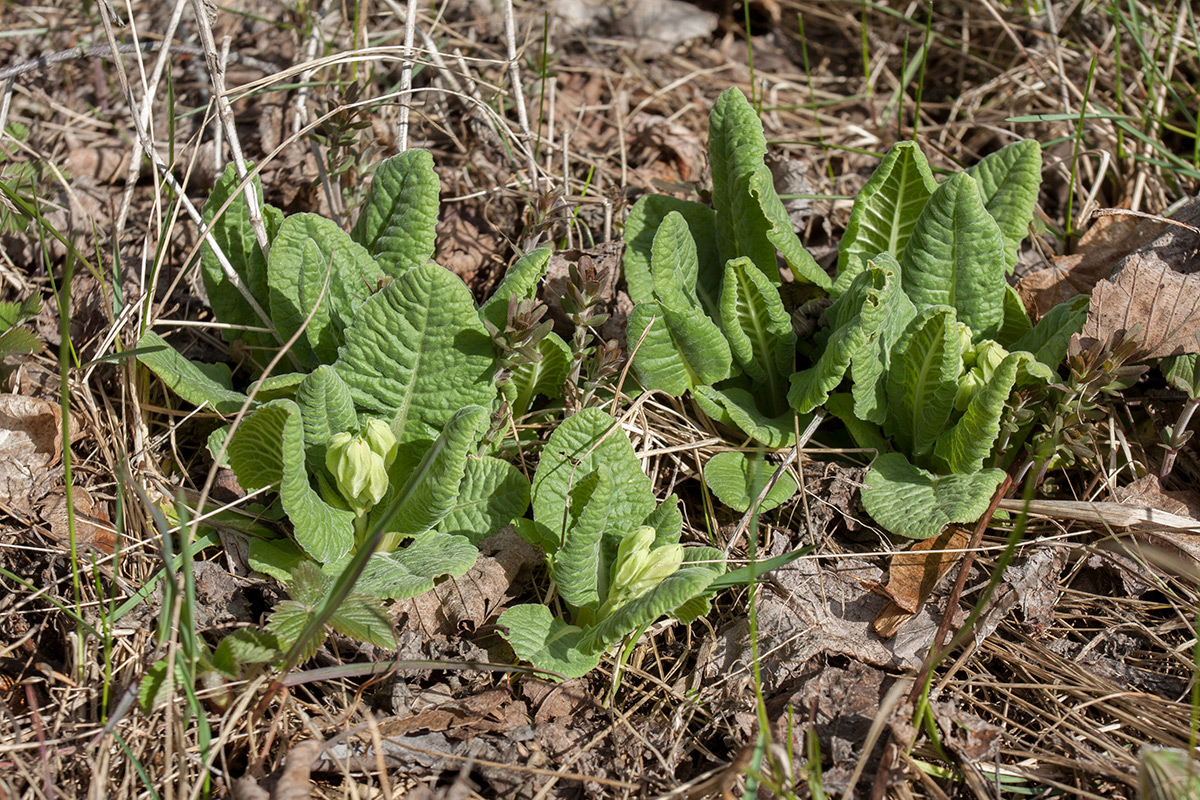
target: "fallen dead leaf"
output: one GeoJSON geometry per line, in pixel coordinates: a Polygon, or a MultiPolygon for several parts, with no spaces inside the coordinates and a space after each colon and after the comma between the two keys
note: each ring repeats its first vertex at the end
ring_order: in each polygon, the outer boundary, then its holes
{"type": "Polygon", "coordinates": [[[442,218],[437,224],[437,245],[435,260],[472,286],[476,275],[503,246],[501,239],[492,232],[490,227],[477,208],[456,204],[447,208],[442,218]]]}
{"type": "MultiPolygon", "coordinates": [[[[112,554],[116,543],[115,533],[105,503],[96,501],[86,489],[75,487],[72,492],[75,513],[74,517],[75,539],[77,547],[93,547],[105,554],[112,554]]],[[[38,509],[40,517],[49,524],[52,535],[60,542],[70,542],[71,532],[67,511],[67,501],[65,492],[61,486],[51,491],[41,502],[38,509]]]]}
{"type": "Polygon", "coordinates": [[[890,566],[888,582],[879,589],[901,609],[911,614],[916,612],[920,605],[931,592],[944,574],[963,557],[961,552],[942,552],[948,550],[962,550],[970,541],[970,532],[953,525],[938,537],[917,542],[906,552],[894,556],[890,566]]]}
{"type": "MultiPolygon", "coordinates": [[[[1118,263],[1110,276],[1096,284],[1090,301],[1087,321],[1079,337],[1082,344],[1108,341],[1115,336],[1136,337],[1141,344],[1140,357],[1146,359],[1200,352],[1200,235],[1184,227],[1142,219],[1146,224],[1158,224],[1161,234],[1150,243],[1129,254],[1118,263]]],[[[1174,218],[1178,221],[1194,227],[1200,220],[1200,198],[1184,206],[1174,218]]]]}
{"type": "Polygon", "coordinates": [[[0,394],[0,502],[21,513],[32,516],[38,501],[60,482],[56,467],[61,457],[61,408],[56,404],[30,396],[0,394]]]}
{"type": "Polygon", "coordinates": [[[481,556],[470,570],[461,577],[448,579],[439,584],[430,592],[394,603],[391,608],[392,616],[407,615],[409,628],[413,628],[429,639],[472,631],[495,614],[513,585],[520,585],[519,578],[540,563],[541,558],[535,549],[508,528],[480,543],[481,556]]]}
{"type": "Polygon", "coordinates": [[[716,13],[698,8],[695,4],[678,0],[640,0],[629,5],[629,12],[618,20],[618,31],[638,42],[639,53],[644,57],[661,55],[687,40],[709,36],[716,29],[719,18],[716,13]]]}
{"type": "Polygon", "coordinates": [[[283,769],[271,793],[272,800],[307,800],[310,796],[310,775],[315,762],[322,750],[322,743],[315,740],[305,740],[295,745],[288,751],[283,769]]]}
{"type": "Polygon", "coordinates": [[[1150,244],[1163,233],[1162,225],[1138,218],[1122,216],[1100,216],[1081,238],[1075,253],[1053,258],[1051,266],[1022,278],[1016,287],[1025,305],[1036,319],[1044,315],[1056,305],[1081,294],[1090,294],[1098,283],[1111,275],[1116,265],[1132,253],[1150,244]]]}

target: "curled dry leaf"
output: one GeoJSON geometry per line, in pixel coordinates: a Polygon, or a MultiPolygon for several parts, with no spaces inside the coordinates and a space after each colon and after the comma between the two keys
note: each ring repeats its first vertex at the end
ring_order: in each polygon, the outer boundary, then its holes
{"type": "MultiPolygon", "coordinates": [[[[72,492],[74,505],[74,532],[76,545],[80,547],[93,547],[106,554],[111,554],[116,544],[115,531],[110,520],[106,504],[96,500],[87,490],[76,486],[72,492]]],[[[60,542],[70,542],[71,531],[67,511],[67,501],[65,492],[61,487],[53,490],[40,502],[39,515],[49,524],[52,535],[60,542]]]]}
{"type": "Polygon", "coordinates": [[[906,552],[893,556],[887,583],[878,589],[891,600],[875,619],[874,628],[879,635],[886,638],[892,636],[919,608],[948,570],[962,559],[962,550],[970,541],[970,531],[951,525],[946,531],[936,538],[919,541],[906,552]]]}
{"type": "Polygon", "coordinates": [[[56,468],[61,457],[61,411],[58,405],[33,397],[0,394],[0,502],[23,514],[32,514],[37,501],[60,482],[56,468]]]}
{"type": "MultiPolygon", "coordinates": [[[[1086,322],[1079,336],[1084,346],[1091,341],[1108,341],[1115,336],[1133,336],[1141,343],[1140,354],[1143,360],[1200,352],[1200,235],[1187,227],[1141,219],[1144,224],[1159,225],[1160,233],[1153,241],[1130,254],[1117,263],[1111,275],[1098,283],[1093,291],[1086,322]]],[[[1180,210],[1174,219],[1193,227],[1200,221],[1200,199],[1191,202],[1180,210]]]]}

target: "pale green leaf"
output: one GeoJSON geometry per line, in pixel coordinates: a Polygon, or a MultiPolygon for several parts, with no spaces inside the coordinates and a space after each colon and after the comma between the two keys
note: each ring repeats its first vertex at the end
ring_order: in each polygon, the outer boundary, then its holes
{"type": "Polygon", "coordinates": [[[828,396],[844,379],[854,356],[868,346],[870,333],[863,323],[862,312],[864,305],[871,300],[873,289],[882,285],[883,273],[872,270],[860,274],[825,313],[830,325],[828,338],[815,365],[791,375],[788,401],[791,407],[803,413],[808,413],[824,403],[828,396]]]}
{"type": "Polygon", "coordinates": [[[850,393],[838,392],[830,395],[824,403],[824,408],[833,416],[842,422],[858,447],[882,453],[889,450],[887,442],[878,424],[863,419],[856,413],[854,399],[850,393]]]}
{"type": "Polygon", "coordinates": [[[1013,349],[1012,344],[1030,331],[1032,327],[1032,323],[1021,299],[1015,288],[1006,283],[1003,305],[1003,321],[1000,328],[993,338],[997,342],[1008,349],[1013,349]]]}
{"type": "Polygon", "coordinates": [[[461,577],[474,565],[478,557],[478,550],[464,537],[429,531],[414,537],[403,548],[385,553],[376,553],[371,556],[354,588],[355,592],[383,599],[402,599],[416,596],[431,590],[438,578],[444,576],[461,577]]]}
{"type": "Polygon", "coordinates": [[[294,542],[284,539],[265,539],[252,536],[249,540],[249,550],[248,563],[251,569],[269,576],[285,584],[291,581],[291,572],[307,557],[294,542]]]}
{"type": "Polygon", "coordinates": [[[1016,381],[1019,369],[1024,362],[1037,363],[1028,352],[1015,352],[1007,355],[985,383],[973,395],[963,415],[952,428],[938,438],[934,452],[937,462],[948,471],[958,473],[978,472],[999,436],[1001,420],[1006,410],[1006,403],[1016,381]]]}
{"type": "Polygon", "coordinates": [[[1044,315],[1033,328],[1013,343],[1008,349],[1015,351],[1027,351],[1032,353],[1038,361],[1053,369],[1057,369],[1066,356],[1068,345],[1073,335],[1081,331],[1086,320],[1090,297],[1086,295],[1080,295],[1057,305],[1044,315]]]}
{"type": "Polygon", "coordinates": [[[653,239],[650,265],[654,299],[668,309],[679,311],[701,307],[695,291],[699,271],[697,249],[686,220],[680,212],[672,211],[666,215],[653,239]]]}
{"type": "Polygon", "coordinates": [[[292,351],[302,365],[310,367],[333,362],[355,312],[375,287],[383,273],[368,252],[332,221],[315,214],[304,213],[288,216],[271,245],[268,263],[268,280],[271,316],[281,336],[286,340],[303,328],[303,332],[293,345],[292,351]]]}
{"type": "Polygon", "coordinates": [[[646,594],[617,608],[586,630],[583,640],[584,647],[601,650],[630,633],[641,629],[682,606],[690,600],[702,594],[713,581],[725,571],[724,556],[721,551],[706,547],[685,547],[683,551],[683,562],[678,569],[646,594]]]}
{"type": "Polygon", "coordinates": [[[471,455],[467,460],[463,479],[453,504],[436,528],[441,532],[465,537],[474,544],[495,533],[524,514],[529,504],[529,481],[514,465],[493,457],[471,455]]]}
{"type": "Polygon", "coordinates": [[[722,287],[721,310],[722,328],[729,342],[729,349],[739,365],[754,383],[762,386],[762,391],[770,398],[783,398],[785,377],[791,374],[796,338],[789,314],[785,311],[777,289],[767,281],[748,259],[738,258],[727,263],[722,287]]]}
{"type": "Polygon", "coordinates": [[[262,406],[244,419],[231,438],[228,449],[229,460],[242,487],[251,490],[278,483],[282,504],[294,527],[294,538],[303,549],[319,562],[333,561],[348,553],[354,542],[353,516],[351,512],[334,508],[324,501],[311,486],[306,466],[303,427],[298,406],[293,401],[277,400],[262,406]]]}
{"type": "Polygon", "coordinates": [[[686,625],[708,614],[711,609],[711,599],[707,591],[706,594],[694,597],[684,603],[672,611],[670,615],[682,624],[686,625]]]}
{"type": "Polygon", "coordinates": [[[916,142],[902,142],[893,146],[856,197],[846,229],[839,246],[838,275],[831,294],[836,297],[844,293],[853,279],[862,271],[867,261],[880,253],[890,253],[898,259],[902,256],[917,219],[937,186],[925,157],[916,142]]]}
{"type": "Polygon", "coordinates": [[[872,274],[864,283],[865,293],[861,309],[860,322],[866,334],[866,339],[861,347],[852,353],[850,372],[854,402],[854,412],[861,420],[879,425],[883,424],[887,417],[886,372],[891,362],[891,354],[894,346],[916,314],[915,306],[903,291],[899,264],[890,253],[882,253],[867,262],[867,268],[872,274]]]}
{"type": "Polygon", "coordinates": [[[677,495],[671,494],[652,512],[646,518],[641,524],[652,527],[656,530],[656,536],[652,546],[656,547],[664,545],[678,543],[681,534],[683,521],[682,513],[679,507],[679,499],[677,495]]]}
{"type": "Polygon", "coordinates": [[[458,411],[446,424],[441,433],[418,463],[406,463],[403,447],[391,469],[391,480],[393,488],[371,515],[372,523],[381,516],[390,518],[386,528],[390,534],[415,535],[434,529],[455,506],[466,470],[468,458],[475,450],[488,424],[489,411],[481,406],[467,406],[458,411]]]}
{"type": "Polygon", "coordinates": [[[28,296],[19,303],[11,302],[0,302],[0,330],[7,330],[23,323],[33,318],[40,312],[42,304],[39,295],[34,294],[28,296]]]}
{"type": "Polygon", "coordinates": [[[952,412],[958,388],[958,379],[963,367],[963,358],[954,310],[946,306],[936,306],[924,310],[915,317],[893,351],[887,377],[887,416],[884,431],[896,441],[898,449],[918,458],[928,453],[946,426],[952,412]]]}
{"type": "Polygon", "coordinates": [[[552,252],[551,248],[539,248],[526,253],[510,266],[493,293],[478,309],[481,320],[487,321],[501,331],[505,328],[510,298],[531,299],[535,297],[538,286],[545,274],[552,252]]]}
{"type": "Polygon", "coordinates": [[[776,260],[777,251],[782,255],[798,280],[827,288],[831,285],[830,279],[801,245],[774,187],[770,171],[764,162],[766,147],[761,122],[741,91],[731,87],[719,97],[710,114],[709,151],[713,177],[713,203],[716,210],[716,238],[721,264],[740,256],[748,257],[770,282],[777,285],[781,282],[776,260]]]}
{"type": "MultiPolygon", "coordinates": [[[[723,503],[739,513],[745,513],[757,498],[774,473],[775,467],[760,458],[740,452],[724,452],[716,455],[706,463],[703,471],[705,484],[723,503]]],[[[761,512],[768,512],[793,497],[798,489],[798,484],[790,472],[784,471],[757,509],[761,512]]]]}
{"type": "Polygon", "coordinates": [[[137,347],[141,351],[137,359],[147,367],[174,392],[192,405],[209,407],[224,415],[236,414],[247,401],[247,396],[232,389],[229,369],[224,365],[200,365],[185,358],[157,334],[149,330],[139,341],[137,347]]]}
{"type": "MultiPolygon", "coordinates": [[[[760,410],[755,394],[742,387],[730,386],[720,389],[709,386],[698,386],[692,392],[702,410],[716,420],[741,431],[750,438],[772,449],[794,445],[796,421],[795,415],[788,409],[778,416],[769,416],[760,410]]],[[[809,417],[801,416],[798,424],[802,430],[807,424],[809,417]]]]}
{"type": "Polygon", "coordinates": [[[308,607],[316,607],[326,594],[335,577],[323,573],[319,566],[310,560],[302,560],[291,572],[287,586],[290,598],[308,607]]]}
{"type": "Polygon", "coordinates": [[[977,336],[993,338],[1003,323],[1006,286],[1004,244],[998,226],[984,207],[982,198],[974,179],[965,173],[959,173],[940,185],[926,204],[914,227],[901,259],[904,289],[919,311],[939,304],[956,308],[958,320],[969,326],[977,336]]]}
{"type": "Polygon", "coordinates": [[[395,649],[396,643],[390,618],[379,599],[360,593],[352,593],[330,616],[328,624],[336,632],[361,642],[365,642],[387,650],[395,649]]]}
{"type": "Polygon", "coordinates": [[[352,398],[348,388],[331,366],[321,365],[300,383],[296,393],[296,402],[300,410],[303,425],[306,448],[310,454],[316,452],[323,457],[324,446],[332,435],[342,432],[356,433],[359,425],[352,398]]]}
{"type": "Polygon", "coordinates": [[[493,346],[475,311],[471,293],[459,278],[433,263],[411,269],[371,297],[359,310],[355,321],[346,331],[346,341],[334,366],[349,387],[359,409],[391,420],[398,439],[410,422],[416,419],[439,428],[461,407],[472,404],[490,406],[497,392],[492,378],[495,365],[493,346]]]}
{"type": "Polygon", "coordinates": [[[1007,270],[1011,272],[1017,263],[1019,243],[1026,237],[1032,220],[1041,182],[1041,146],[1036,140],[1026,139],[1009,145],[987,156],[966,172],[976,180],[986,209],[995,220],[1003,237],[1007,270]]]}
{"type": "MultiPolygon", "coordinates": [[[[532,484],[532,504],[535,520],[547,526],[558,536],[571,490],[604,464],[611,470],[615,488],[608,529],[622,534],[636,528],[656,507],[650,479],[642,472],[641,465],[627,437],[614,420],[599,408],[587,408],[564,420],[555,430],[545,445],[532,484]]],[[[617,541],[606,543],[606,559],[615,553],[617,541]]]]}
{"type": "MultiPolygon", "coordinates": [[[[243,284],[265,311],[269,309],[266,260],[259,246],[249,220],[249,212],[234,164],[229,163],[202,208],[202,219],[243,284]],[[218,219],[217,213],[232,196],[233,200],[218,219]]],[[[202,250],[201,273],[210,304],[218,320],[225,324],[237,326],[263,327],[264,323],[247,303],[242,295],[229,280],[215,255],[206,244],[202,250]]],[[[279,342],[270,334],[225,328],[222,332],[227,341],[241,340],[252,347],[279,347],[279,342]]],[[[260,181],[256,175],[252,180],[254,190],[270,239],[278,229],[284,217],[280,211],[263,203],[260,181]]]]}
{"type": "Polygon", "coordinates": [[[541,358],[521,362],[513,368],[511,379],[506,390],[510,395],[509,400],[513,416],[518,419],[528,413],[535,397],[539,394],[551,398],[561,397],[571,361],[570,347],[556,334],[551,332],[537,344],[537,352],[541,358]]]}
{"type": "Polygon", "coordinates": [[[1160,363],[1160,368],[1169,384],[1178,390],[1186,393],[1191,401],[1200,398],[1200,354],[1185,354],[1164,358],[1160,363]]]}
{"type": "Polygon", "coordinates": [[[502,633],[519,659],[531,663],[540,669],[556,672],[567,678],[581,677],[597,666],[600,658],[599,653],[585,652],[579,647],[585,631],[554,616],[546,606],[529,604],[512,607],[501,614],[497,621],[502,633]]]}
{"type": "Polygon", "coordinates": [[[974,523],[986,512],[994,492],[1004,478],[1004,470],[990,469],[970,474],[935,475],[912,465],[901,453],[889,453],[878,457],[866,475],[861,496],[865,508],[874,519],[890,532],[915,539],[927,539],[938,535],[948,523],[974,523]]]}
{"type": "Polygon", "coordinates": [[[230,678],[238,678],[238,666],[253,664],[268,663],[281,659],[283,654],[279,645],[278,637],[268,631],[251,628],[242,628],[228,635],[220,642],[213,656],[214,667],[230,678]]]}
{"type": "Polygon", "coordinates": [[[687,222],[697,254],[697,278],[695,284],[696,294],[707,312],[715,313],[717,308],[723,263],[720,258],[715,233],[714,211],[708,206],[663,195],[647,195],[638,200],[632,208],[626,221],[624,237],[626,245],[623,261],[623,269],[630,298],[636,303],[648,302],[654,299],[654,280],[651,270],[651,256],[654,238],[667,215],[673,212],[681,214],[687,222]]]}
{"type": "Polygon", "coordinates": [[[673,311],[654,301],[637,304],[630,315],[626,332],[628,349],[634,353],[633,370],[642,386],[650,390],[659,390],[676,397],[696,386],[715,383],[729,376],[732,360],[727,340],[715,323],[696,306],[673,311]]]}
{"type": "MultiPolygon", "coordinates": [[[[588,608],[595,610],[607,592],[608,564],[604,557],[604,540],[606,532],[619,539],[632,528],[610,532],[613,505],[616,499],[614,473],[602,462],[595,471],[584,477],[571,488],[561,546],[549,559],[550,574],[564,600],[575,609],[588,608]]],[[[541,520],[554,527],[552,522],[541,520]]]]}
{"type": "Polygon", "coordinates": [[[307,376],[307,372],[289,373],[268,376],[251,384],[251,390],[256,400],[261,403],[277,399],[295,399],[296,392],[299,386],[307,376]]]}
{"type": "Polygon", "coordinates": [[[427,150],[411,149],[383,161],[374,174],[365,203],[350,235],[373,256],[387,275],[398,277],[411,269],[423,266],[433,256],[438,209],[439,179],[433,168],[433,158],[427,150]]]}

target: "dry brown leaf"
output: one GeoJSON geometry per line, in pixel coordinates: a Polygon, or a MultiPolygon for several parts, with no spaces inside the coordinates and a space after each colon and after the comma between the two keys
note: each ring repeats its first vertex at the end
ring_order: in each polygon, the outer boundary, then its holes
{"type": "Polygon", "coordinates": [[[716,13],[698,8],[695,4],[678,0],[640,0],[629,5],[629,12],[618,21],[619,31],[637,42],[641,55],[648,56],[663,54],[687,40],[709,36],[717,26],[719,18],[716,13]]]}
{"type": "Polygon", "coordinates": [[[540,557],[535,549],[508,528],[481,543],[481,556],[470,570],[461,577],[448,579],[422,595],[396,602],[391,609],[394,616],[406,613],[409,627],[417,629],[429,640],[439,635],[452,636],[464,630],[472,631],[493,616],[520,575],[527,572],[540,562],[540,557]]]}
{"type": "Polygon", "coordinates": [[[1081,239],[1075,253],[1053,258],[1049,268],[1032,273],[1019,281],[1016,288],[1026,306],[1035,318],[1039,318],[1056,305],[1080,294],[1090,294],[1097,283],[1111,275],[1116,265],[1127,256],[1152,242],[1164,232],[1161,224],[1138,218],[1122,216],[1103,216],[1098,218],[1081,239]]]}
{"type": "MultiPolygon", "coordinates": [[[[93,547],[106,554],[112,554],[116,543],[115,533],[105,503],[96,501],[89,492],[81,487],[75,487],[72,492],[74,504],[75,543],[79,547],[93,547]]],[[[39,508],[40,517],[49,524],[51,533],[58,541],[65,543],[70,541],[70,529],[65,491],[60,487],[51,491],[42,501],[39,508]]]]}
{"type": "MultiPolygon", "coordinates": [[[[1095,285],[1089,306],[1088,317],[1079,338],[1085,346],[1094,341],[1106,342],[1117,336],[1133,336],[1141,343],[1140,356],[1145,359],[1200,352],[1200,236],[1188,228],[1139,218],[1140,223],[1159,226],[1160,235],[1119,262],[1110,276],[1095,285]]],[[[1175,220],[1193,226],[1200,221],[1200,200],[1194,200],[1177,212],[1175,220]]]]}
{"type": "Polygon", "coordinates": [[[434,260],[452,271],[470,285],[476,274],[503,246],[503,242],[490,229],[490,227],[477,208],[458,205],[448,207],[443,217],[437,224],[437,248],[434,260]]]}
{"type": "Polygon", "coordinates": [[[909,551],[894,556],[889,571],[889,581],[878,589],[892,601],[880,613],[874,623],[875,632],[886,638],[894,635],[899,629],[920,607],[946,572],[963,558],[963,552],[939,552],[946,550],[962,550],[969,543],[970,533],[964,529],[952,526],[936,538],[921,541],[912,546],[909,551]]]}
{"type": "Polygon", "coordinates": [[[61,456],[61,408],[56,404],[30,396],[0,394],[0,502],[19,512],[32,515],[37,501],[60,482],[56,468],[61,456]]]}
{"type": "Polygon", "coordinates": [[[310,796],[310,775],[315,761],[322,752],[322,743],[315,740],[305,740],[293,746],[288,752],[283,769],[271,793],[272,800],[307,800],[310,796]]]}

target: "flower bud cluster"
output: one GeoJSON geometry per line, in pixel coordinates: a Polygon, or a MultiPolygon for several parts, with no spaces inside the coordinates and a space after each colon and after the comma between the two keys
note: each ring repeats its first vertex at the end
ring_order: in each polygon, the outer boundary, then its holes
{"type": "Polygon", "coordinates": [[[395,460],[398,444],[389,426],[380,420],[372,419],[356,434],[344,432],[333,435],[327,445],[326,466],[334,478],[336,488],[344,501],[357,516],[361,517],[382,500],[389,486],[388,469],[395,460]]]}
{"type": "Polygon", "coordinates": [[[609,589],[609,603],[613,608],[643,596],[669,576],[678,570],[683,558],[683,547],[679,543],[652,547],[656,534],[655,529],[649,526],[643,526],[625,535],[619,546],[616,560],[613,566],[611,583],[609,589]]]}
{"type": "MultiPolygon", "coordinates": [[[[963,349],[964,372],[960,377],[959,387],[955,400],[955,409],[961,412],[965,411],[970,402],[990,379],[1005,357],[1009,356],[1009,351],[993,340],[984,340],[975,345],[970,345],[969,332],[967,332],[967,344],[963,349]]],[[[965,327],[960,324],[960,342],[965,327]]]]}

